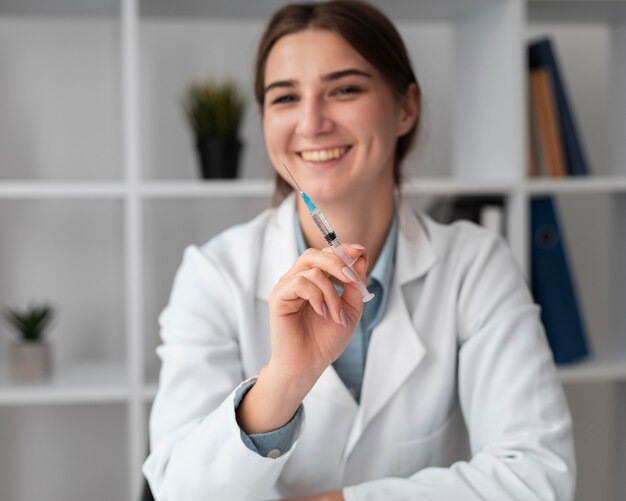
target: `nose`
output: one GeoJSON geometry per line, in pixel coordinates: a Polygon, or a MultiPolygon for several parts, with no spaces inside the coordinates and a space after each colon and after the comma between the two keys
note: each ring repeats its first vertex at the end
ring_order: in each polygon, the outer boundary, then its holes
{"type": "Polygon", "coordinates": [[[301,115],[298,122],[297,129],[297,133],[308,138],[314,138],[332,131],[333,126],[333,122],[328,113],[328,111],[323,99],[315,97],[311,97],[302,99],[301,115]]]}

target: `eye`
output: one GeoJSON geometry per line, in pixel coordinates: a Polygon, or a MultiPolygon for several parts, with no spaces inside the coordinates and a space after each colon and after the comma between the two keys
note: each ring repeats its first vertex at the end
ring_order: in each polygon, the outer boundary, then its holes
{"type": "Polygon", "coordinates": [[[348,85],[340,87],[335,91],[335,95],[344,96],[361,92],[361,89],[358,87],[353,85],[348,85]]]}
{"type": "Polygon", "coordinates": [[[291,94],[286,95],[278,96],[271,101],[271,104],[286,104],[291,103],[296,101],[296,96],[291,94]]]}

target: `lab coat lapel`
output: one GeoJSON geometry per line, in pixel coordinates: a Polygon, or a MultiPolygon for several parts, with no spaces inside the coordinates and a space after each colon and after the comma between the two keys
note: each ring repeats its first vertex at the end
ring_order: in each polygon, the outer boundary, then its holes
{"type": "Polygon", "coordinates": [[[426,351],[413,322],[412,316],[417,304],[407,304],[404,293],[404,288],[425,274],[436,261],[436,256],[423,225],[407,205],[401,204],[399,210],[399,220],[400,226],[396,254],[396,262],[389,294],[387,310],[381,322],[373,331],[368,351],[359,410],[345,452],[346,460],[367,426],[399,389],[423,358],[426,351]]]}
{"type": "Polygon", "coordinates": [[[293,193],[283,201],[271,217],[266,229],[262,245],[259,264],[259,273],[257,282],[256,297],[267,301],[273,288],[280,279],[290,268],[298,257],[295,235],[294,231],[295,203],[293,193]]]}

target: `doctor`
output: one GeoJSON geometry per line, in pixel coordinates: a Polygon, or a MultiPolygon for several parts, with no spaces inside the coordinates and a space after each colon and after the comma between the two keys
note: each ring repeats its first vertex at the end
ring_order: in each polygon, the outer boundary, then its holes
{"type": "Polygon", "coordinates": [[[503,239],[467,222],[443,226],[405,206],[399,194],[401,162],[413,142],[419,123],[421,94],[402,40],[387,18],[369,5],[348,0],[285,7],[273,16],[259,45],[255,92],[262,114],[267,151],[277,174],[277,197],[283,201],[248,223],[226,231],[201,247],[189,246],[176,277],[169,304],[160,317],[162,344],[157,350],[162,362],[159,390],[151,414],[151,452],[143,467],[157,501],[294,499],[367,501],[396,500],[572,500],[576,474],[570,416],[539,318],[539,312],[503,239]],[[299,197],[294,196],[283,162],[333,225],[362,280],[377,297],[364,305],[351,272],[327,247],[299,197]]]}

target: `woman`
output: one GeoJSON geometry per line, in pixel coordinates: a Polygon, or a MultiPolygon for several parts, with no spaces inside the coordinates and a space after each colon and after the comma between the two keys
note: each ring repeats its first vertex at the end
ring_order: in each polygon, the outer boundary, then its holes
{"type": "Polygon", "coordinates": [[[440,226],[424,215],[415,215],[397,197],[401,162],[413,141],[419,123],[420,91],[404,46],[394,27],[380,12],[365,4],[349,1],[286,6],[274,15],[261,41],[257,59],[256,88],[268,153],[277,173],[277,195],[289,193],[277,208],[268,210],[249,223],[224,232],[201,248],[188,247],[168,305],[162,316],[161,379],[151,418],[151,453],[143,468],[157,500],[246,500],[280,498],[319,500],[491,499],[495,500],[566,499],[573,498],[574,462],[570,417],[539,319],[539,313],[503,240],[469,223],[440,226]],[[293,188],[283,162],[310,197],[320,206],[342,240],[357,275],[377,296],[365,305],[354,283],[356,276],[328,248],[293,188]]]}

